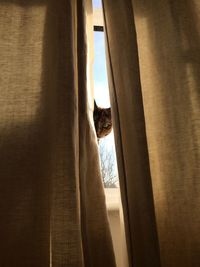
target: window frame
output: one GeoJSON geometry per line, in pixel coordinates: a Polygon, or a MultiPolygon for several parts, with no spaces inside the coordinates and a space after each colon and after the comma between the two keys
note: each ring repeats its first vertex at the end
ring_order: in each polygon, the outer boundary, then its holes
{"type": "Polygon", "coordinates": [[[93,28],[94,31],[97,32],[104,32],[104,26],[98,25],[94,25],[93,28]]]}

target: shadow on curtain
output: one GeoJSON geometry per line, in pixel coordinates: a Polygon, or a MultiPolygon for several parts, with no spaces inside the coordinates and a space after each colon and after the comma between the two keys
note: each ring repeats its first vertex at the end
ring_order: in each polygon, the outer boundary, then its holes
{"type": "Polygon", "coordinates": [[[98,154],[95,134],[89,119],[86,88],[87,76],[86,70],[88,50],[87,46],[85,16],[87,12],[91,12],[90,2],[78,1],[24,1],[0,1],[0,64],[1,68],[0,87],[0,167],[1,178],[0,197],[1,226],[0,231],[2,239],[0,261],[0,266],[31,266],[36,267],[55,266],[115,266],[115,263],[108,224],[102,183],[100,174],[98,154]]]}
{"type": "Polygon", "coordinates": [[[164,0],[142,1],[118,0],[114,3],[108,0],[104,0],[105,27],[107,34],[108,63],[110,75],[110,90],[114,119],[116,141],[122,198],[125,214],[127,241],[129,245],[129,257],[131,266],[144,266],[181,267],[199,266],[200,262],[199,222],[200,192],[199,174],[200,138],[200,122],[199,63],[199,42],[200,4],[196,1],[176,1],[164,0]]]}

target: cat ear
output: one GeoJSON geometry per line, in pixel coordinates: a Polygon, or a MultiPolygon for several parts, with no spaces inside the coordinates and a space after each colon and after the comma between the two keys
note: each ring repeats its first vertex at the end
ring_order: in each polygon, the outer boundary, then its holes
{"type": "Polygon", "coordinates": [[[111,107],[106,109],[106,113],[110,115],[111,117],[111,107]]]}
{"type": "Polygon", "coordinates": [[[98,109],[98,107],[95,100],[94,101],[94,109],[98,109]]]}

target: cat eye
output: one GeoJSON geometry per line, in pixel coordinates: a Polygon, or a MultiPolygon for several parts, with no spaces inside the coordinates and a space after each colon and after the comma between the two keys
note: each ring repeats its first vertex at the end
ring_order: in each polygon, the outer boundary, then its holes
{"type": "Polygon", "coordinates": [[[104,128],[108,128],[110,125],[111,127],[111,123],[105,123],[104,126],[104,128]]]}

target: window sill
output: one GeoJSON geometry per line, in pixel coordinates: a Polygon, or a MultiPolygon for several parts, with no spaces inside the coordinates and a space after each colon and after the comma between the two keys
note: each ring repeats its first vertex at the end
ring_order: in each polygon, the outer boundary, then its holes
{"type": "Polygon", "coordinates": [[[118,188],[105,188],[106,204],[108,212],[109,211],[118,211],[119,213],[121,205],[120,194],[120,189],[118,188]]]}
{"type": "Polygon", "coordinates": [[[107,206],[108,218],[110,226],[113,243],[114,253],[115,251],[116,263],[117,267],[128,267],[128,259],[125,234],[124,225],[122,206],[121,204],[120,189],[118,188],[105,188],[106,204],[107,206]]]}

